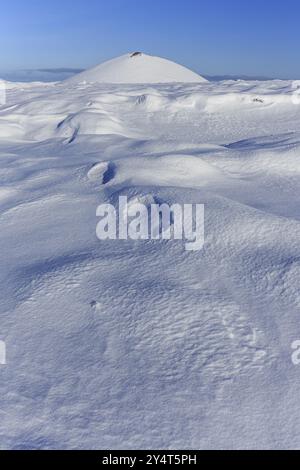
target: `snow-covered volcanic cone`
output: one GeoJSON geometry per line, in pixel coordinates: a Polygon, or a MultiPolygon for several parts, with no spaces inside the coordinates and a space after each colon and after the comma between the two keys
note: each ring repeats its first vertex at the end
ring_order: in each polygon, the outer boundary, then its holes
{"type": "Polygon", "coordinates": [[[66,81],[70,83],[90,82],[107,83],[167,83],[176,82],[197,83],[206,82],[207,80],[183,66],[171,61],[158,57],[148,55],[138,52],[127,54],[105,62],[95,67],[74,76],[66,81]]]}

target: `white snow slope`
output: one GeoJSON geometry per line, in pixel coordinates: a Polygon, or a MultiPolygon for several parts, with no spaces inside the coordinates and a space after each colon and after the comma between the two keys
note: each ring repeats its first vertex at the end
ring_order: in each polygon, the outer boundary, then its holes
{"type": "Polygon", "coordinates": [[[291,363],[291,342],[300,339],[299,309],[300,303],[300,108],[292,82],[229,82],[213,84],[133,85],[76,84],[9,84],[6,105],[0,106],[0,241],[1,307],[0,340],[6,341],[7,365],[1,365],[0,447],[6,449],[188,448],[300,448],[300,368],[291,363]],[[205,203],[205,246],[201,252],[185,252],[184,241],[99,241],[96,237],[96,207],[102,202],[115,202],[120,194],[150,202],[205,203]]]}
{"type": "Polygon", "coordinates": [[[83,82],[112,83],[169,83],[174,82],[195,83],[206,82],[207,80],[183,66],[169,60],[162,58],[148,55],[140,52],[126,54],[105,62],[93,68],[78,74],[65,81],[71,84],[83,82]]]}

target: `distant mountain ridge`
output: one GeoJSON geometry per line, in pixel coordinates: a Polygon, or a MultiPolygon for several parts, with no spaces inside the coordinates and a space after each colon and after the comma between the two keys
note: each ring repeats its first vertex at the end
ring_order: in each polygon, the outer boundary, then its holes
{"type": "Polygon", "coordinates": [[[213,76],[204,74],[206,75],[203,75],[207,80],[212,81],[236,80],[255,81],[263,81],[274,80],[274,78],[261,76],[257,76],[239,75],[213,75],[213,76]]]}

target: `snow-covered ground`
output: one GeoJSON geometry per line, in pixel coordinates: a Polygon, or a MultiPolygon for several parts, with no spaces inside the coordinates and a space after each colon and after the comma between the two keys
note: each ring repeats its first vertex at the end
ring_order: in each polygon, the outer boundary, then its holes
{"type": "Polygon", "coordinates": [[[1,308],[0,339],[6,342],[7,365],[1,367],[0,447],[13,449],[132,448],[300,448],[300,412],[299,407],[300,369],[291,362],[291,343],[300,338],[300,107],[293,82],[276,81],[262,82],[229,81],[220,83],[111,85],[82,83],[26,84],[7,83],[7,104],[0,106],[0,178],[1,308]],[[114,202],[119,194],[146,199],[148,195],[163,203],[205,203],[205,245],[203,251],[187,252],[182,241],[99,241],[96,237],[96,208],[102,201],[114,202]]]}

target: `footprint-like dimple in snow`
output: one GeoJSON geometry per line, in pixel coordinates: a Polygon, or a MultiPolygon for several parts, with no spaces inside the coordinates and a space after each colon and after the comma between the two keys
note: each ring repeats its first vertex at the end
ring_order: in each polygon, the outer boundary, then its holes
{"type": "Polygon", "coordinates": [[[88,171],[87,176],[89,180],[95,182],[99,181],[104,185],[108,183],[114,178],[115,174],[115,166],[112,162],[102,161],[104,162],[97,163],[88,171]]]}

